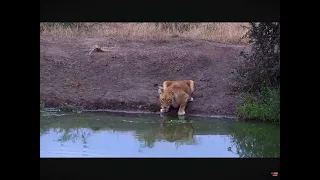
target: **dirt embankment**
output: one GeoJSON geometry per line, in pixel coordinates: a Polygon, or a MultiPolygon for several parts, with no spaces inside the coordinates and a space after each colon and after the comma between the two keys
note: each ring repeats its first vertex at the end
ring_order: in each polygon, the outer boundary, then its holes
{"type": "Polygon", "coordinates": [[[239,100],[229,85],[232,74],[231,70],[237,66],[239,54],[245,47],[241,45],[230,45],[200,40],[186,40],[180,39],[160,40],[123,40],[108,38],[55,38],[40,36],[40,95],[47,107],[56,107],[64,103],[72,104],[85,109],[106,109],[152,111],[159,111],[160,105],[158,101],[158,87],[165,80],[191,79],[195,81],[196,90],[193,95],[194,101],[189,103],[186,110],[186,114],[234,115],[239,100]],[[107,51],[89,54],[94,45],[101,45],[107,51]]]}

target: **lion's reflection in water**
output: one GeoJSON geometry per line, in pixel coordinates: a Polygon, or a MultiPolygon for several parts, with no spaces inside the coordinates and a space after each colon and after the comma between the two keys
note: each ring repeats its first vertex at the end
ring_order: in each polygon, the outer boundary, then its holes
{"type": "Polygon", "coordinates": [[[176,147],[183,144],[196,144],[196,142],[194,138],[194,134],[195,134],[193,125],[190,122],[186,117],[187,116],[173,116],[169,114],[163,114],[163,113],[159,115],[162,117],[162,121],[160,126],[156,134],[156,138],[160,141],[164,140],[168,142],[174,142],[176,143],[176,147]]]}

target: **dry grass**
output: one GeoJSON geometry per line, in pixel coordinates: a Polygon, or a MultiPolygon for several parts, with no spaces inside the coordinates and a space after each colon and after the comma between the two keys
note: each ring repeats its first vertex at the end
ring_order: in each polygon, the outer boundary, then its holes
{"type": "Polygon", "coordinates": [[[40,35],[48,35],[64,37],[75,37],[79,36],[100,37],[111,37],[129,39],[156,39],[161,40],[176,37],[180,37],[194,39],[198,39],[213,40],[226,43],[240,44],[244,44],[248,42],[248,39],[242,38],[247,31],[248,31],[249,23],[40,23],[40,35]]]}

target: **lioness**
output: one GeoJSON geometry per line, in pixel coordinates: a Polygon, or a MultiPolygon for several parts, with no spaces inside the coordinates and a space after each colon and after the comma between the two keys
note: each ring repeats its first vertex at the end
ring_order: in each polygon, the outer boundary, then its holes
{"type": "Polygon", "coordinates": [[[158,91],[160,96],[159,95],[160,99],[161,107],[160,112],[168,112],[171,104],[175,108],[179,107],[178,115],[185,115],[185,110],[186,106],[189,101],[193,101],[193,99],[191,96],[194,91],[194,81],[192,80],[182,80],[180,81],[164,81],[163,83],[163,87],[159,87],[158,91]]]}

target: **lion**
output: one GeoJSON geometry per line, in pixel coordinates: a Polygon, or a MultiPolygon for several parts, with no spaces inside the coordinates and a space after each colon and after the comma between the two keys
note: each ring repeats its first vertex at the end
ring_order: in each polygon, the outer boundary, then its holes
{"type": "Polygon", "coordinates": [[[194,81],[192,80],[181,80],[177,81],[164,81],[163,83],[163,87],[159,87],[158,91],[161,105],[160,113],[168,112],[170,107],[172,106],[176,108],[180,107],[179,108],[178,115],[186,115],[185,110],[187,103],[192,101],[194,100],[192,96],[191,96],[195,89],[194,86],[194,81]]]}

